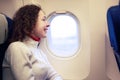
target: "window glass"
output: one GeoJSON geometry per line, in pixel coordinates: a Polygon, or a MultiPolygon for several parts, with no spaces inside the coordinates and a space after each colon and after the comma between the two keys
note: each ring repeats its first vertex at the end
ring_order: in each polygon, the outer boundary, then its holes
{"type": "Polygon", "coordinates": [[[79,26],[77,18],[72,14],[68,13],[54,13],[54,14],[49,16],[48,20],[50,25],[47,35],[47,40],[48,48],[52,53],[53,54],[60,57],[68,57],[72,56],[76,53],[79,48],[80,44],[79,37],[78,32],[79,34],[78,24],[79,26]]]}

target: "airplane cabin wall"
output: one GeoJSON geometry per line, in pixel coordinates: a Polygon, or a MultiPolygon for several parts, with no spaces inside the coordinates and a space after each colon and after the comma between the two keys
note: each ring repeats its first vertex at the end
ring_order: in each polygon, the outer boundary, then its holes
{"type": "MultiPolygon", "coordinates": [[[[41,5],[47,16],[54,11],[59,11],[64,10],[69,11],[76,15],[78,18],[80,22],[80,26],[79,28],[80,30],[81,44],[80,50],[77,53],[77,55],[71,58],[64,59],[60,59],[54,56],[50,55],[52,53],[48,52],[46,53],[51,63],[57,71],[61,74],[64,79],[65,80],[82,80],[86,78],[89,74],[90,70],[90,43],[89,30],[88,26],[89,28],[89,1],[87,0],[83,0],[80,2],[79,0],[73,1],[75,0],[71,0],[71,2],[58,0],[51,0],[53,1],[47,0],[38,0],[38,3],[39,1],[41,5]]],[[[45,48],[44,50],[43,48],[44,52],[46,52],[45,48]]],[[[68,24],[70,24],[69,22],[68,24]]]]}
{"type": "MultiPolygon", "coordinates": [[[[75,13],[73,14],[79,15],[77,16],[80,20],[81,26],[83,26],[87,28],[87,30],[85,30],[90,32],[90,45],[91,43],[90,50],[91,53],[90,58],[90,72],[88,76],[89,77],[84,78],[84,80],[119,80],[120,77],[119,74],[117,67],[117,65],[113,54],[109,54],[113,52],[111,49],[109,41],[109,38],[107,42],[106,37],[107,36],[105,36],[108,31],[107,30],[106,32],[107,28],[106,13],[108,8],[111,6],[116,5],[118,4],[118,0],[89,0],[85,0],[85,3],[82,4],[83,0],[82,0],[79,2],[79,6],[77,9],[75,5],[71,4],[69,5],[72,5],[70,9],[75,13]],[[84,16],[85,20],[84,21],[84,18],[82,23],[82,17],[80,16],[84,16]],[[82,6],[80,5],[85,5],[86,7],[86,8],[82,6]],[[83,10],[82,12],[81,8],[85,9],[85,11],[83,10]],[[88,14],[86,13],[84,12],[88,12],[88,14]],[[84,25],[85,23],[86,25],[86,26],[84,25]],[[113,70],[114,72],[114,73],[112,72],[113,70]],[[83,13],[84,15],[81,14],[83,13]]],[[[46,11],[46,9],[51,1],[47,4],[47,0],[46,1],[44,0],[43,3],[45,4],[42,4],[42,0],[40,0],[43,7],[44,5],[45,7],[46,13],[49,13],[51,9],[50,10],[50,6],[46,11]]],[[[51,8],[55,9],[54,7],[60,7],[59,4],[60,5],[58,1],[58,4],[56,2],[56,6],[54,5],[55,3],[55,1],[54,1],[52,2],[54,6],[51,8]]],[[[61,4],[64,5],[66,4],[61,4]]],[[[107,37],[108,39],[108,34],[107,37]]],[[[80,54],[82,54],[81,52],[80,54]]]]}
{"type": "MultiPolygon", "coordinates": [[[[120,72],[119,72],[115,57],[113,52],[114,52],[110,44],[109,36],[107,26],[107,19],[106,22],[106,32],[105,36],[106,48],[106,69],[107,75],[110,79],[111,80],[119,80],[120,78],[120,72]]],[[[106,3],[106,9],[110,8],[109,7],[118,5],[119,1],[120,0],[107,0],[106,3]]]]}
{"type": "Polygon", "coordinates": [[[91,35],[90,37],[91,39],[91,51],[92,49],[91,57],[92,55],[91,60],[91,72],[87,79],[88,80],[119,80],[120,78],[120,77],[117,67],[116,61],[114,57],[112,49],[109,42],[109,39],[107,27],[107,22],[106,17],[107,9],[111,6],[118,5],[118,0],[89,0],[90,2],[90,18],[89,16],[91,27],[91,33],[90,31],[91,35]]]}

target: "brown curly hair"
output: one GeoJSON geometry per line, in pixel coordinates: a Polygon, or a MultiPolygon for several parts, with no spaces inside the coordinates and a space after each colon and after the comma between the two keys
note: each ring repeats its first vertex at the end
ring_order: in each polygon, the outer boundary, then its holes
{"type": "Polygon", "coordinates": [[[39,11],[42,10],[41,7],[33,4],[29,5],[26,5],[20,8],[15,14],[13,18],[13,23],[14,21],[13,26],[12,37],[10,41],[10,42],[19,41],[23,41],[23,39],[27,36],[25,35],[30,35],[35,26],[35,25],[37,21],[39,11]]]}

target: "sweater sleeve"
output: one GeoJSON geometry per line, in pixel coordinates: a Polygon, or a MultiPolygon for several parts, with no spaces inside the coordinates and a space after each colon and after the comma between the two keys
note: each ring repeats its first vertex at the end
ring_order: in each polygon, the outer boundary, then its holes
{"type": "Polygon", "coordinates": [[[16,80],[35,80],[34,75],[32,71],[32,65],[30,59],[30,55],[28,55],[30,52],[25,45],[19,42],[18,44],[17,42],[15,43],[10,44],[10,45],[7,50],[6,52],[6,56],[5,56],[11,68],[12,73],[15,79],[16,80]]]}
{"type": "Polygon", "coordinates": [[[61,76],[57,73],[53,67],[49,64],[48,75],[48,79],[46,80],[63,80],[61,76]]]}
{"type": "Polygon", "coordinates": [[[53,67],[48,60],[46,55],[44,54],[46,53],[43,53],[42,49],[41,52],[48,65],[48,75],[47,80],[64,80],[62,78],[56,71],[53,67]]]}

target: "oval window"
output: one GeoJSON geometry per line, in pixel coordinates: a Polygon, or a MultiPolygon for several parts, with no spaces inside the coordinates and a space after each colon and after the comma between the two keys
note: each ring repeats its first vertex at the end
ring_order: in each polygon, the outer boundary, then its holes
{"type": "Polygon", "coordinates": [[[75,55],[75,54],[78,50],[80,45],[79,32],[80,34],[79,29],[79,22],[77,18],[70,12],[64,12],[60,13],[54,12],[48,16],[48,21],[50,25],[47,35],[47,40],[48,48],[52,53],[54,55],[60,57],[69,57],[75,55]]]}

